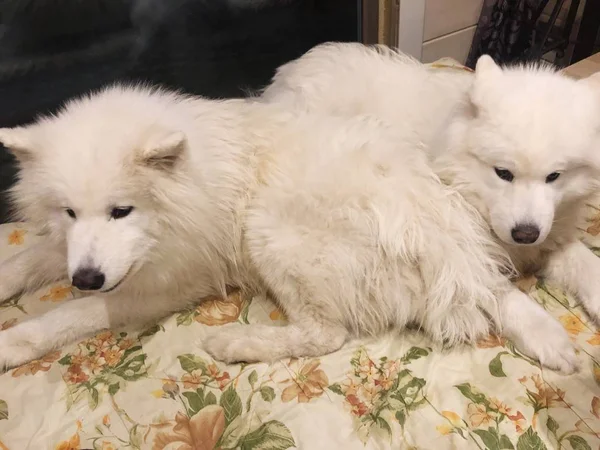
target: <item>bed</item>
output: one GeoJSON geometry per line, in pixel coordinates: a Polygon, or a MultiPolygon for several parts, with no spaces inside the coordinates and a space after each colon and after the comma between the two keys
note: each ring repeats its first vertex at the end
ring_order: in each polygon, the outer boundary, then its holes
{"type": "MultiPolygon", "coordinates": [[[[309,449],[545,449],[600,449],[600,331],[570,296],[534,276],[517,281],[518,286],[560,320],[576,346],[583,369],[577,374],[566,377],[540,367],[503,338],[492,336],[478,343],[476,348],[440,349],[418,332],[395,332],[377,339],[352,341],[333,354],[315,359],[293,359],[270,364],[225,365],[214,361],[202,350],[201,339],[207,329],[231,322],[285,324],[283,314],[264,298],[247,298],[235,291],[226,299],[211,298],[196,307],[147,326],[106,331],[0,375],[0,449],[95,449],[260,450],[309,449]]],[[[0,331],[80,295],[64,281],[0,304],[0,331]]],[[[41,239],[26,224],[0,225],[0,260],[8,257],[41,239]]],[[[600,256],[600,200],[589,206],[589,216],[580,223],[581,237],[600,256]]],[[[463,70],[448,60],[431,65],[437,70],[463,70]]]]}

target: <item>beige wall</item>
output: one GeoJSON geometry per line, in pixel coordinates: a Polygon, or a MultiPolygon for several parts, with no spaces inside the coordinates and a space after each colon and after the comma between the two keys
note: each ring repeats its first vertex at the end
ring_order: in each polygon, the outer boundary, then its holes
{"type": "MultiPolygon", "coordinates": [[[[464,64],[468,54],[484,0],[400,0],[399,37],[398,44],[400,49],[416,57],[424,62],[431,62],[442,57],[451,57],[464,64]]],[[[559,23],[566,18],[568,8],[571,0],[567,0],[564,5],[559,16],[559,23]]],[[[576,32],[585,0],[582,0],[577,20],[574,26],[574,32],[576,32]]],[[[549,4],[545,10],[549,11],[556,4],[556,0],[550,0],[549,4]]]]}
{"type": "Polygon", "coordinates": [[[451,57],[463,63],[466,59],[481,10],[483,0],[400,0],[399,37],[399,48],[426,62],[430,62],[443,57],[451,57]]]}

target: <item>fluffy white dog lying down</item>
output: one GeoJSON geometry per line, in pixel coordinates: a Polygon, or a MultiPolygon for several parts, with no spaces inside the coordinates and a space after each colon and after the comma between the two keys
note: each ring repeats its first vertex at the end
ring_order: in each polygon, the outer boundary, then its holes
{"type": "MultiPolygon", "coordinates": [[[[67,275],[78,289],[92,291],[90,296],[65,303],[53,311],[0,332],[0,366],[16,366],[85,335],[131,322],[155,319],[210,294],[225,294],[227,285],[271,293],[291,321],[285,328],[260,325],[218,327],[202,344],[215,358],[226,361],[260,361],[319,355],[339,349],[351,335],[380,333],[389,327],[401,327],[414,322],[440,342],[471,341],[489,332],[489,321],[511,323],[512,308],[499,308],[496,299],[510,287],[502,271],[508,259],[489,235],[485,223],[463,197],[441,183],[428,165],[425,154],[403,140],[403,136],[371,117],[340,118],[320,116],[294,116],[271,105],[241,101],[212,101],[141,88],[115,87],[68,104],[57,116],[44,118],[26,128],[0,129],[0,141],[17,156],[21,169],[19,181],[11,192],[19,218],[36,225],[48,234],[44,242],[0,264],[0,295],[5,299],[67,275]]],[[[547,346],[561,345],[559,327],[546,338],[547,346]]],[[[547,360],[559,366],[562,360],[547,360]]]]}
{"type": "MultiPolygon", "coordinates": [[[[317,47],[299,59],[281,67],[263,95],[265,101],[281,104],[288,108],[329,114],[342,117],[372,114],[393,125],[403,148],[420,145],[429,153],[437,174],[449,185],[457,189],[486,219],[493,234],[508,253],[521,273],[538,273],[575,294],[593,318],[600,319],[600,260],[578,240],[576,223],[587,201],[600,186],[600,74],[581,81],[572,80],[546,67],[527,66],[501,69],[486,55],[479,60],[474,74],[460,70],[428,68],[404,55],[383,47],[368,47],[358,44],[326,44],[317,47]]],[[[502,302],[504,332],[524,351],[547,365],[569,372],[576,369],[577,361],[567,335],[543,309],[515,289],[502,302]]]]}

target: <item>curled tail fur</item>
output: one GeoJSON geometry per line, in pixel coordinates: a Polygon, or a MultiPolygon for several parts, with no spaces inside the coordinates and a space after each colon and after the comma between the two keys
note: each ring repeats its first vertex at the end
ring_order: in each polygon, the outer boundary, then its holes
{"type": "Polygon", "coordinates": [[[426,291],[427,302],[423,326],[436,339],[453,345],[462,341],[470,342],[489,334],[490,322],[497,328],[500,328],[497,300],[509,287],[507,275],[514,271],[511,261],[504,249],[494,241],[487,225],[477,211],[458,193],[448,189],[444,204],[430,208],[432,213],[423,227],[416,232],[419,243],[419,267],[426,291]],[[432,220],[434,224],[433,229],[427,230],[432,220]]]}

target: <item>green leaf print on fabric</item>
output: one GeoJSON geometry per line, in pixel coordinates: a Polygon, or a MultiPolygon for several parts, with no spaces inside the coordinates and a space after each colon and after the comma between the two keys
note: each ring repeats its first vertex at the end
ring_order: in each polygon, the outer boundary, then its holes
{"type": "Polygon", "coordinates": [[[580,436],[569,436],[567,439],[571,445],[572,448],[573,446],[573,450],[592,450],[592,449],[585,439],[580,436]]]}
{"type": "Polygon", "coordinates": [[[531,426],[518,438],[517,444],[517,450],[547,450],[547,448],[541,439],[531,426]]]}
{"type": "Polygon", "coordinates": [[[572,436],[567,437],[567,439],[571,445],[571,447],[575,450],[591,450],[590,446],[585,439],[581,437],[576,435],[572,435],[572,436]]]}
{"type": "Polygon", "coordinates": [[[240,445],[241,450],[285,450],[295,446],[295,442],[288,428],[280,422],[274,420],[265,423],[254,431],[248,434],[241,440],[240,445]]]}
{"type": "Polygon", "coordinates": [[[487,430],[478,429],[472,431],[477,434],[482,440],[487,449],[492,450],[514,449],[514,447],[506,435],[499,435],[498,430],[492,427],[487,430]]]}
{"type": "Polygon", "coordinates": [[[462,394],[464,396],[470,400],[474,403],[478,404],[482,404],[489,408],[489,402],[486,396],[475,388],[473,388],[469,383],[465,383],[460,385],[455,386],[462,394]]]}
{"type": "Polygon", "coordinates": [[[182,369],[186,372],[191,373],[196,370],[200,370],[203,372],[207,372],[207,364],[205,360],[195,355],[191,354],[185,354],[177,357],[180,363],[182,369]]]}
{"type": "Polygon", "coordinates": [[[504,372],[501,357],[505,355],[509,354],[509,352],[503,351],[497,354],[492,360],[489,364],[489,371],[492,376],[497,377],[506,377],[506,374],[504,372]]]}
{"type": "Polygon", "coordinates": [[[242,403],[238,394],[231,385],[222,395],[220,399],[220,405],[224,410],[225,414],[226,424],[229,424],[237,417],[242,413],[242,403]]]}

